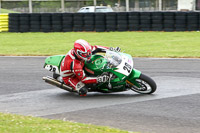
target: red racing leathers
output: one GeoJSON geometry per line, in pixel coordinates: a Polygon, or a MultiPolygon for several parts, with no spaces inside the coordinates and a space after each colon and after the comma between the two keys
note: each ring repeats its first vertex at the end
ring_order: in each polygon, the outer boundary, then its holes
{"type": "MultiPolygon", "coordinates": [[[[80,89],[86,85],[84,84],[90,84],[97,83],[97,77],[87,77],[83,69],[84,65],[84,60],[79,60],[74,53],[74,49],[71,49],[67,54],[65,58],[62,60],[61,67],[61,75],[65,84],[69,85],[69,86],[73,87],[74,90],[79,91],[79,89],[80,89]]],[[[97,52],[105,52],[108,47],[98,46],[91,46],[92,48],[92,54],[95,54],[97,52]]]]}

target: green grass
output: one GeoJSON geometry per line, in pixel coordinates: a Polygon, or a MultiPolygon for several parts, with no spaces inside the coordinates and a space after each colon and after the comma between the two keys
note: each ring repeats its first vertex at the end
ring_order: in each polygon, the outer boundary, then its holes
{"type": "Polygon", "coordinates": [[[13,10],[3,9],[1,7],[0,12],[1,13],[17,13],[19,12],[11,11],[13,10]]]}
{"type": "Polygon", "coordinates": [[[55,120],[46,119],[33,117],[29,116],[23,116],[10,114],[0,113],[0,133],[132,133],[130,132],[121,130],[107,127],[102,126],[98,126],[87,124],[76,123],[67,121],[55,120]]]}
{"type": "Polygon", "coordinates": [[[84,39],[88,41],[92,45],[101,45],[111,47],[111,46],[115,47],[117,46],[121,47],[122,51],[130,54],[135,57],[183,57],[200,58],[200,32],[104,32],[100,33],[94,32],[70,32],[68,33],[0,33],[0,55],[20,55],[18,56],[27,55],[49,55],[64,54],[68,52],[73,46],[73,42],[78,39],[84,39]]]}

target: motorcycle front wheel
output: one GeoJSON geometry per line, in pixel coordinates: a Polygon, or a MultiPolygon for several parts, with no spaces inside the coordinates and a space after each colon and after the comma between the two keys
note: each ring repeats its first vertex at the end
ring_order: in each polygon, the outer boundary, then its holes
{"type": "Polygon", "coordinates": [[[143,74],[142,73],[138,79],[136,79],[137,85],[138,83],[140,87],[138,87],[135,85],[129,82],[128,83],[130,89],[138,93],[143,94],[151,94],[155,92],[157,87],[157,86],[154,80],[147,76],[143,74]]]}

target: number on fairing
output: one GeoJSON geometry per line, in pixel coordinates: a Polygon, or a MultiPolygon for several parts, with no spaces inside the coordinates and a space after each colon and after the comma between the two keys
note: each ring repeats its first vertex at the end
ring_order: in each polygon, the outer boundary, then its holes
{"type": "Polygon", "coordinates": [[[123,69],[128,71],[129,74],[131,71],[131,65],[130,65],[127,63],[125,63],[125,67],[124,65],[123,69]]]}
{"type": "Polygon", "coordinates": [[[56,70],[56,68],[51,65],[50,66],[49,72],[50,71],[51,71],[55,72],[56,70]]]}
{"type": "Polygon", "coordinates": [[[59,70],[60,69],[56,66],[50,65],[46,65],[45,68],[46,69],[49,71],[54,72],[58,74],[60,73],[59,70]]]}

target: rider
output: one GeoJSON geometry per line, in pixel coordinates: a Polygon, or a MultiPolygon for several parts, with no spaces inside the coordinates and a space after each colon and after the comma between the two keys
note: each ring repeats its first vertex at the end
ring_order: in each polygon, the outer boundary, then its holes
{"type": "Polygon", "coordinates": [[[91,46],[87,41],[79,39],[80,40],[76,40],[74,44],[74,48],[69,51],[66,56],[62,61],[61,66],[61,74],[62,78],[65,83],[66,84],[71,86],[74,90],[78,92],[80,96],[86,96],[88,90],[85,84],[93,84],[106,82],[108,80],[108,76],[104,75],[96,77],[87,77],[83,69],[85,60],[86,61],[90,61],[92,54],[94,54],[98,52],[106,52],[107,49],[118,51],[120,51],[120,49],[119,47],[115,48],[111,47],[110,48],[101,46],[94,45],[96,46],[91,46]]]}

